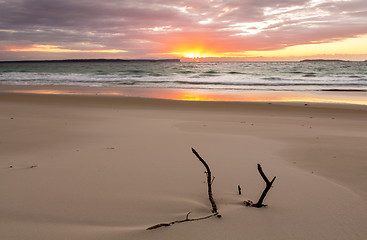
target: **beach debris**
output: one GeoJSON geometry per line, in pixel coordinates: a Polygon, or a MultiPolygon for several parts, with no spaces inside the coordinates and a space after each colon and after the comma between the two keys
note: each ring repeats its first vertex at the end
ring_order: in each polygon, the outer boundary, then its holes
{"type": "Polygon", "coordinates": [[[205,173],[207,175],[208,193],[209,200],[211,204],[212,208],[212,214],[209,215],[204,217],[194,218],[189,218],[189,216],[191,212],[188,212],[185,219],[181,220],[174,221],[166,223],[160,223],[147,228],[146,230],[151,230],[156,229],[162,227],[167,227],[177,223],[180,223],[192,221],[197,221],[207,219],[216,216],[217,218],[221,218],[222,216],[218,213],[218,209],[214,200],[212,190],[212,185],[215,178],[216,177],[212,177],[210,168],[209,167],[207,163],[201,157],[193,147],[192,151],[199,160],[204,166],[206,170],[205,173]]]}
{"type": "Polygon", "coordinates": [[[157,229],[157,228],[170,226],[175,223],[173,222],[169,223],[163,223],[157,224],[146,229],[146,230],[150,230],[157,229]]]}
{"type": "MultiPolygon", "coordinates": [[[[38,165],[32,165],[28,167],[23,167],[23,169],[25,169],[29,168],[30,169],[38,167],[38,165]]],[[[9,166],[10,170],[11,169],[15,167],[12,165],[9,166]]]]}
{"type": "Polygon", "coordinates": [[[264,173],[260,164],[257,164],[257,167],[259,172],[261,176],[265,182],[266,184],[266,186],[264,190],[257,203],[254,204],[253,202],[249,200],[244,202],[245,205],[247,206],[259,208],[268,206],[264,204],[263,203],[264,199],[266,196],[276,178],[276,175],[270,182],[269,180],[264,173]]]}
{"type": "Polygon", "coordinates": [[[202,220],[210,218],[214,216],[220,217],[221,216],[217,213],[214,213],[210,215],[204,217],[194,218],[189,218],[189,214],[192,212],[189,212],[186,216],[186,218],[182,220],[173,221],[168,223],[160,223],[147,228],[146,230],[151,230],[156,229],[162,227],[167,227],[177,223],[181,223],[185,222],[196,221],[202,220]]]}
{"type": "Polygon", "coordinates": [[[237,186],[238,190],[238,194],[241,195],[242,194],[241,190],[241,186],[239,185],[237,186]]]}
{"type": "Polygon", "coordinates": [[[250,200],[246,200],[248,201],[244,201],[245,206],[248,206],[249,207],[253,205],[253,202],[250,200]]]}
{"type": "Polygon", "coordinates": [[[192,150],[192,151],[194,154],[204,166],[206,169],[207,180],[208,188],[208,194],[209,200],[212,206],[212,211],[213,213],[217,213],[217,207],[213,197],[212,188],[212,184],[215,178],[214,177],[212,178],[210,169],[208,165],[201,157],[193,147],[192,150]]]}

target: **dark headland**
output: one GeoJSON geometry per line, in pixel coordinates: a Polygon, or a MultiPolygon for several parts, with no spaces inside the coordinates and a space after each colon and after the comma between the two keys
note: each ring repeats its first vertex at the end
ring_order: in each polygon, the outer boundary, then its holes
{"type": "Polygon", "coordinates": [[[306,59],[304,60],[299,61],[302,62],[349,62],[345,60],[333,59],[306,59]]]}
{"type": "Polygon", "coordinates": [[[180,59],[66,59],[64,60],[31,60],[11,61],[0,61],[0,63],[32,63],[34,62],[38,63],[59,62],[65,63],[78,62],[86,63],[91,62],[180,62],[180,59]]]}

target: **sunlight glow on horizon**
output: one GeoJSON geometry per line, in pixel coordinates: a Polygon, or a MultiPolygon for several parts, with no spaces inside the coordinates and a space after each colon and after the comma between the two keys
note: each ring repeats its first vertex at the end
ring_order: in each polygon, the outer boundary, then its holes
{"type": "MultiPolygon", "coordinates": [[[[285,59],[293,57],[308,58],[324,56],[329,56],[331,57],[339,55],[351,56],[354,55],[367,55],[367,48],[365,47],[367,42],[367,35],[354,38],[349,38],[332,42],[297,45],[286,47],[282,49],[273,50],[255,51],[233,52],[216,52],[210,49],[212,47],[202,42],[201,47],[195,47],[191,49],[189,46],[185,46],[180,50],[174,51],[166,54],[189,59],[195,59],[216,58],[220,61],[220,58],[240,58],[254,58],[258,57],[263,58],[283,58],[285,59]]],[[[66,53],[122,53],[128,51],[113,49],[84,50],[72,49],[64,49],[59,46],[53,45],[39,45],[36,44],[24,47],[22,46],[7,46],[6,51],[23,52],[43,52],[66,53]]]]}
{"type": "Polygon", "coordinates": [[[16,52],[43,52],[64,53],[111,53],[115,53],[128,52],[124,50],[110,49],[99,49],[95,50],[95,49],[90,50],[70,49],[61,48],[60,46],[54,45],[44,45],[32,44],[34,45],[24,47],[22,46],[7,46],[5,47],[7,51],[16,52]]]}
{"type": "Polygon", "coordinates": [[[249,57],[259,56],[268,57],[309,57],[323,55],[340,55],[344,54],[349,55],[360,55],[367,54],[367,35],[366,35],[355,38],[350,38],[332,42],[322,43],[309,44],[299,45],[292,46],[277,50],[267,51],[248,51],[244,53],[244,56],[249,57]]]}
{"type": "Polygon", "coordinates": [[[348,56],[358,56],[367,55],[367,50],[366,46],[367,40],[367,35],[357,37],[344,39],[332,42],[319,43],[296,45],[274,50],[231,52],[220,52],[210,51],[210,46],[209,45],[199,48],[190,49],[189,47],[185,47],[180,51],[175,51],[167,54],[169,54],[190,59],[211,58],[235,58],[257,58],[283,58],[285,59],[294,57],[305,58],[318,58],[322,56],[334,57],[339,55],[348,56]]]}

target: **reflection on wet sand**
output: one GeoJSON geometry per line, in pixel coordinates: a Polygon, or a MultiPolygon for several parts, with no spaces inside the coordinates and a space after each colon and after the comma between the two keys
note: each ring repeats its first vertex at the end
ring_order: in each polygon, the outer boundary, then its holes
{"type": "Polygon", "coordinates": [[[148,98],[155,98],[175,100],[194,101],[235,101],[258,102],[303,102],[326,103],[335,103],[352,104],[367,105],[367,94],[363,93],[348,93],[300,92],[263,92],[259,91],[245,92],[235,92],[237,91],[223,93],[219,92],[204,90],[180,89],[154,89],[140,88],[132,89],[128,88],[114,89],[109,89],[90,88],[86,89],[31,89],[9,90],[5,92],[36,94],[52,94],[75,95],[92,95],[115,96],[143,97],[148,98]]]}

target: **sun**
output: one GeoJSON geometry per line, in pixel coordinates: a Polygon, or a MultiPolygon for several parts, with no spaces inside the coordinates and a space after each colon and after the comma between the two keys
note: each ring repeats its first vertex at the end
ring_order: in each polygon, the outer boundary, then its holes
{"type": "Polygon", "coordinates": [[[191,52],[186,52],[188,53],[183,53],[183,55],[185,58],[196,59],[205,58],[209,56],[206,54],[191,52]]]}
{"type": "Polygon", "coordinates": [[[214,49],[210,48],[210,45],[206,46],[203,44],[198,44],[198,46],[194,46],[190,44],[186,44],[182,45],[183,44],[177,44],[179,45],[174,45],[170,51],[167,51],[167,54],[173,55],[184,59],[184,61],[199,61],[201,60],[206,61],[203,59],[208,59],[217,57],[218,55],[214,49]]]}

